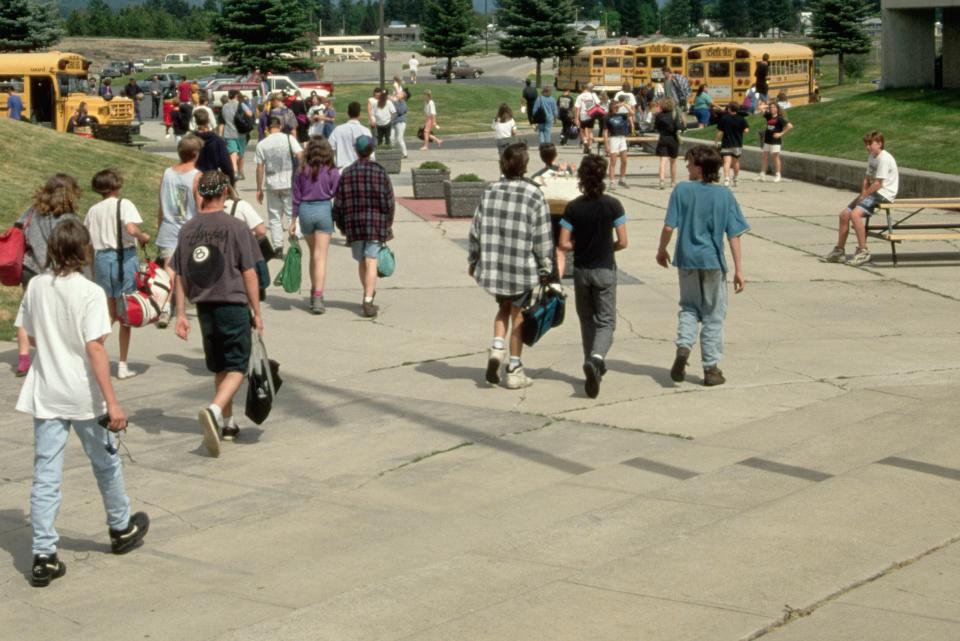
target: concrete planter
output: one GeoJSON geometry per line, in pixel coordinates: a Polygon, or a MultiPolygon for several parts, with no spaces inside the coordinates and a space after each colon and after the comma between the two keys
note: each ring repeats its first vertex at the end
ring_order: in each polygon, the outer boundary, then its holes
{"type": "Polygon", "coordinates": [[[379,164],[384,167],[388,174],[397,174],[401,173],[402,153],[400,149],[386,148],[381,148],[376,151],[376,159],[379,164]]]}
{"type": "Polygon", "coordinates": [[[446,205],[447,215],[451,217],[472,217],[480,203],[483,194],[489,183],[485,182],[454,182],[446,179],[443,183],[444,198],[446,205]]]}
{"type": "Polygon", "coordinates": [[[419,199],[439,199],[444,198],[444,192],[443,183],[450,178],[449,170],[427,169],[414,168],[411,171],[414,190],[414,198],[419,199]]]}

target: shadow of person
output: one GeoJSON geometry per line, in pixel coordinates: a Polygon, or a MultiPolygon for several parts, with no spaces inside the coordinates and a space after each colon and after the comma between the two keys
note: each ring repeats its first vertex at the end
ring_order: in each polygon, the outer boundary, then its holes
{"type": "Polygon", "coordinates": [[[463,380],[474,381],[477,388],[487,388],[491,386],[483,380],[484,370],[479,367],[455,366],[443,361],[434,361],[418,364],[414,369],[419,372],[430,375],[443,380],[463,380]]]}
{"type": "Polygon", "coordinates": [[[614,371],[625,374],[637,376],[646,376],[652,379],[663,388],[673,388],[678,386],[670,377],[670,370],[666,368],[624,361],[622,360],[612,359],[606,361],[608,371],[614,371]]]}
{"type": "Polygon", "coordinates": [[[201,358],[192,358],[184,356],[180,354],[161,354],[156,357],[162,362],[179,365],[183,366],[189,373],[195,376],[201,376],[206,377],[210,376],[210,372],[206,368],[205,360],[201,358]]]}
{"type": "MultiPolygon", "coordinates": [[[[19,509],[2,509],[0,513],[0,524],[4,528],[0,536],[0,548],[5,549],[13,561],[14,568],[23,575],[25,580],[30,581],[32,570],[32,527],[28,515],[19,509]]],[[[58,554],[65,560],[70,560],[63,552],[86,553],[94,552],[107,554],[111,552],[110,546],[106,539],[106,532],[104,532],[104,541],[97,541],[86,539],[79,539],[65,535],[61,531],[58,546],[58,554]]]]}
{"type": "Polygon", "coordinates": [[[568,383],[574,388],[574,396],[586,398],[587,396],[583,390],[584,378],[575,376],[549,368],[525,368],[530,377],[534,380],[550,380],[568,383]]]}
{"type": "MultiPolygon", "coordinates": [[[[168,416],[162,408],[141,408],[128,417],[128,422],[133,426],[142,429],[149,434],[158,434],[163,431],[177,433],[200,434],[200,428],[195,417],[168,416]]],[[[197,395],[204,398],[209,395],[206,389],[196,391],[203,393],[197,395]]],[[[199,399],[197,405],[201,405],[199,399]]]]}

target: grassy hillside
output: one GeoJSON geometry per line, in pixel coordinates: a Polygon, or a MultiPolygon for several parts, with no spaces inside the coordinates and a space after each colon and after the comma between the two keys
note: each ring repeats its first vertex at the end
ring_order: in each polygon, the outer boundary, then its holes
{"type": "MultiPolygon", "coordinates": [[[[872,91],[839,97],[829,102],[792,108],[787,115],[795,128],[785,139],[785,150],[864,161],[865,155],[862,135],[869,130],[878,129],[885,134],[887,148],[895,157],[899,166],[945,173],[960,174],[960,156],[954,148],[955,142],[952,134],[960,128],[960,90],[905,90],[872,91]]],[[[710,127],[704,130],[687,132],[691,138],[713,138],[716,128],[710,127]]],[[[759,131],[761,119],[756,116],[750,119],[751,132],[759,131]]],[[[745,142],[750,146],[757,146],[758,139],[752,132],[745,142]]]]}
{"type": "MultiPolygon", "coordinates": [[[[150,235],[155,235],[158,189],[163,170],[169,163],[155,155],[118,145],[56,132],[29,124],[0,119],[0,174],[3,178],[4,197],[0,203],[0,229],[7,229],[31,203],[35,189],[54,173],[62,172],[74,175],[83,190],[80,215],[100,198],[89,187],[92,176],[99,170],[109,167],[120,168],[125,178],[123,196],[133,201],[143,214],[145,222],[144,228],[150,235]]],[[[0,287],[0,341],[12,337],[12,324],[20,296],[20,287],[0,287]]]]}

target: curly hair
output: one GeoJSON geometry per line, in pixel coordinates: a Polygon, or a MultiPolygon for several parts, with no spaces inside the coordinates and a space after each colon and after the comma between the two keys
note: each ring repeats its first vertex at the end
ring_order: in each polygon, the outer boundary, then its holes
{"type": "Polygon", "coordinates": [[[198,186],[198,191],[204,201],[212,200],[224,194],[230,186],[230,178],[220,170],[218,169],[211,171],[205,171],[201,176],[198,186]]]}
{"type": "Polygon", "coordinates": [[[78,220],[72,219],[66,219],[55,227],[48,238],[47,261],[45,267],[52,270],[56,276],[65,276],[75,272],[80,272],[87,265],[88,259],[87,249],[91,241],[89,233],[85,226],[78,220]]]}
{"type": "Polygon", "coordinates": [[[331,147],[326,139],[318,138],[309,141],[306,147],[303,165],[301,169],[302,173],[311,170],[310,179],[316,181],[322,167],[327,167],[329,170],[335,167],[333,152],[331,147]]]}
{"type": "Polygon", "coordinates": [[[35,214],[44,215],[50,215],[57,217],[67,213],[76,213],[81,192],[77,182],[72,176],[64,173],[57,173],[47,179],[44,185],[38,188],[35,192],[33,210],[35,214]]]}
{"type": "Polygon", "coordinates": [[[591,154],[585,157],[581,163],[577,171],[579,187],[584,196],[590,199],[599,198],[604,192],[605,186],[604,181],[606,176],[608,165],[607,160],[601,156],[591,154]]]}

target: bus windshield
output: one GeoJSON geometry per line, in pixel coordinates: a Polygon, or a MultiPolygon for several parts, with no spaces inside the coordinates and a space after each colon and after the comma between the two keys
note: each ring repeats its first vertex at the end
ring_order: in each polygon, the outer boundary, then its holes
{"type": "Polygon", "coordinates": [[[60,89],[60,95],[63,97],[71,93],[86,93],[88,86],[88,82],[85,77],[74,75],[58,74],[57,78],[60,89]]]}

